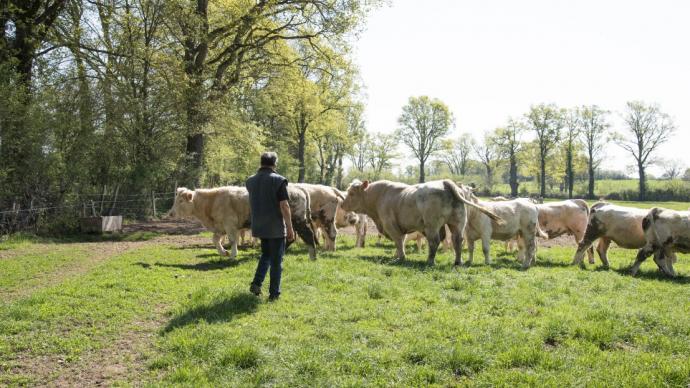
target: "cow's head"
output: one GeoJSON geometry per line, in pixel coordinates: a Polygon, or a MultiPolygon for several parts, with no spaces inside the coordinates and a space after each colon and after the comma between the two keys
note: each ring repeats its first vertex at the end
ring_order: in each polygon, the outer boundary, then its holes
{"type": "Polygon", "coordinates": [[[354,225],[359,221],[359,216],[355,212],[351,212],[345,211],[342,207],[342,202],[338,207],[336,213],[336,225],[354,225]]]}
{"type": "Polygon", "coordinates": [[[366,191],[369,185],[368,179],[363,182],[358,180],[354,180],[350,185],[347,191],[347,194],[345,199],[341,205],[344,210],[349,212],[364,213],[364,198],[366,194],[366,191]]]}
{"type": "Polygon", "coordinates": [[[173,217],[178,218],[182,218],[192,216],[194,207],[193,203],[194,191],[183,187],[177,189],[174,203],[172,208],[169,213],[173,217]]]}

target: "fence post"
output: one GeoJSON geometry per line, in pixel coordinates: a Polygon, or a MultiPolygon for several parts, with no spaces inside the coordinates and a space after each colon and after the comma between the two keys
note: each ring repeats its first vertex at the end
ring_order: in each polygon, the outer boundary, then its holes
{"type": "Polygon", "coordinates": [[[156,203],[155,192],[153,189],[151,192],[152,201],[153,217],[156,218],[157,216],[156,207],[156,203]]]}

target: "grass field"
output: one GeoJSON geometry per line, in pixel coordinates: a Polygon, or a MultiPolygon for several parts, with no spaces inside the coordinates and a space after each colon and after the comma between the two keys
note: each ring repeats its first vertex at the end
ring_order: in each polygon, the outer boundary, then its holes
{"type": "Polygon", "coordinates": [[[393,244],[356,250],[350,237],[339,243],[339,251],[309,262],[306,251],[298,246],[286,256],[282,299],[270,303],[247,292],[256,263],[257,250],[242,250],[237,261],[219,260],[207,234],[192,236],[150,235],[91,242],[18,239],[0,244],[0,385],[98,385],[273,386],[447,386],[459,385],[634,386],[688,386],[690,382],[690,261],[682,255],[676,266],[680,276],[672,280],[659,276],[652,263],[646,262],[636,279],[624,273],[636,252],[611,248],[612,270],[599,270],[598,265],[580,269],[569,265],[574,247],[541,248],[536,266],[525,272],[498,244],[494,245],[495,264],[487,266],[479,258],[471,268],[453,268],[450,254],[444,251],[437,259],[437,267],[427,267],[423,253],[412,253],[407,262],[392,262],[393,244]]]}

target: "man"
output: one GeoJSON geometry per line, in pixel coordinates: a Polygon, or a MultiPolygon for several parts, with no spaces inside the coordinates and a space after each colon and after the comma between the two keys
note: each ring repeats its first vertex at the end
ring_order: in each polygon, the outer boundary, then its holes
{"type": "Polygon", "coordinates": [[[251,211],[251,227],[252,235],[261,239],[261,247],[262,253],[256,271],[254,279],[250,287],[250,292],[258,296],[261,295],[261,286],[270,267],[269,300],[276,300],[280,294],[280,284],[282,269],[282,261],[286,244],[286,236],[288,241],[294,241],[294,232],[291,220],[291,212],[288,202],[287,179],[275,172],[278,155],[274,152],[264,152],[261,156],[261,166],[255,175],[251,176],[245,183],[248,191],[251,211]]]}

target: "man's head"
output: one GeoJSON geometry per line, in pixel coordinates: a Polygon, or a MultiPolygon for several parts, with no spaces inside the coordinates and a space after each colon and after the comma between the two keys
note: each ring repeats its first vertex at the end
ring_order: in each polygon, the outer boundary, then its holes
{"type": "Polygon", "coordinates": [[[264,167],[275,168],[275,167],[277,163],[277,154],[274,152],[265,152],[261,154],[261,167],[264,167]]]}

